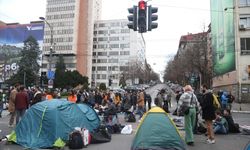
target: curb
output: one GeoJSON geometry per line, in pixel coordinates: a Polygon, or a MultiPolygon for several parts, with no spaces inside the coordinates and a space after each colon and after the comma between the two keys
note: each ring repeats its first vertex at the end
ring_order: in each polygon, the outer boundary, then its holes
{"type": "Polygon", "coordinates": [[[243,111],[233,110],[230,112],[237,113],[244,113],[248,114],[249,113],[250,115],[250,111],[243,111]]]}

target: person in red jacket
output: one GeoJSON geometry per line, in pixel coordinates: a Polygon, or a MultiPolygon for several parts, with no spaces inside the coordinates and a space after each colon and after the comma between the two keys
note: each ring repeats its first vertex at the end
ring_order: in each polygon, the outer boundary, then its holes
{"type": "Polygon", "coordinates": [[[26,109],[28,109],[29,104],[28,101],[28,95],[26,91],[24,90],[24,86],[22,86],[21,85],[20,90],[16,95],[15,101],[16,115],[16,125],[18,124],[19,120],[20,119],[24,116],[26,109]]]}

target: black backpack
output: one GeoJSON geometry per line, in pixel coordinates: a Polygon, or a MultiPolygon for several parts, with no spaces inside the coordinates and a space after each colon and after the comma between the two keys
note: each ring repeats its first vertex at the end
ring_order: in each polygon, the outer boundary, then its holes
{"type": "Polygon", "coordinates": [[[84,147],[83,138],[82,133],[80,131],[76,130],[74,131],[71,133],[70,132],[69,139],[69,148],[72,149],[80,149],[84,147]]]}
{"type": "Polygon", "coordinates": [[[136,118],[134,114],[135,113],[130,112],[132,113],[129,113],[127,118],[128,118],[127,122],[136,122],[136,118]]]}

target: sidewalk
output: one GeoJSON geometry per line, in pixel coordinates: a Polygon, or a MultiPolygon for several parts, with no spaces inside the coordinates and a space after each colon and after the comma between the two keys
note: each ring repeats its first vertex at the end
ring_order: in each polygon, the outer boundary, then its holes
{"type": "Polygon", "coordinates": [[[250,103],[240,103],[242,104],[237,103],[233,103],[232,106],[232,112],[239,113],[250,113],[250,103]]]}

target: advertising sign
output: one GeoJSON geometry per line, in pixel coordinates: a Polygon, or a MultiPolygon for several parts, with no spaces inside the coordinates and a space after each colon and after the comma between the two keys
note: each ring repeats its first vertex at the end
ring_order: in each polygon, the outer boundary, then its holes
{"type": "Polygon", "coordinates": [[[0,26],[0,65],[6,66],[3,68],[5,69],[1,69],[0,76],[0,78],[4,79],[4,80],[9,78],[12,74],[16,72],[18,68],[18,62],[20,59],[20,55],[19,55],[23,47],[23,43],[29,36],[33,36],[37,41],[41,51],[42,42],[43,44],[44,27],[44,23],[34,23],[30,24],[24,24],[10,25],[6,25],[0,26]]]}
{"type": "Polygon", "coordinates": [[[218,76],[235,70],[235,41],[234,20],[234,9],[233,0],[211,0],[211,27],[212,39],[213,61],[213,66],[214,76],[218,76]]]}

